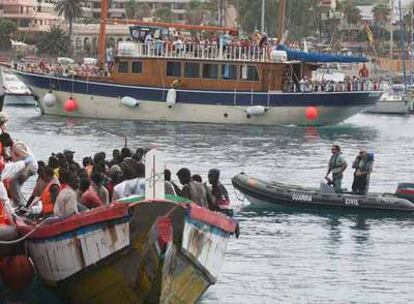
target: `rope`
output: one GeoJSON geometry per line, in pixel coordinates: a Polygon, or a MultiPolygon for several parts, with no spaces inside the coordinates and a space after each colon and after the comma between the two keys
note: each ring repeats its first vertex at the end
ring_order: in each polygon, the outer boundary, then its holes
{"type": "Polygon", "coordinates": [[[40,222],[40,223],[29,232],[27,234],[20,238],[12,241],[0,241],[0,244],[3,245],[9,245],[18,243],[25,240],[27,238],[39,229],[43,225],[51,220],[55,220],[57,218],[55,217],[49,217],[40,222]]]}

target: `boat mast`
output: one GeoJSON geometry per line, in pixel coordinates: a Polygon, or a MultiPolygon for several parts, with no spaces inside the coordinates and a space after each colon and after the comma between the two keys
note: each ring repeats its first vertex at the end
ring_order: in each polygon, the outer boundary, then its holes
{"type": "Polygon", "coordinates": [[[405,92],[407,95],[407,84],[406,69],[406,65],[405,60],[406,62],[405,45],[405,30],[404,26],[403,19],[401,4],[401,0],[399,0],[398,4],[399,8],[399,19],[400,23],[401,43],[402,58],[403,70],[403,77],[405,92]]]}
{"type": "Polygon", "coordinates": [[[286,0],[279,0],[278,15],[278,23],[277,34],[278,42],[279,44],[281,40],[284,32],[285,19],[286,7],[286,0]]]}
{"type": "Polygon", "coordinates": [[[105,60],[106,37],[106,27],[108,11],[108,0],[102,0],[101,3],[100,25],[100,26],[98,42],[98,56],[99,64],[102,68],[104,66],[105,60]]]}
{"type": "Polygon", "coordinates": [[[393,35],[394,29],[393,25],[394,13],[394,0],[390,0],[390,9],[391,7],[390,14],[390,55],[390,59],[393,59],[393,35]]]}

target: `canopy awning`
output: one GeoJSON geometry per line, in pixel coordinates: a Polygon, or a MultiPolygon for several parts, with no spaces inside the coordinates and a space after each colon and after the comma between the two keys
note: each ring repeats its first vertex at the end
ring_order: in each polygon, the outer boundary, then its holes
{"type": "Polygon", "coordinates": [[[286,51],[288,60],[296,60],[304,62],[313,62],[326,63],[330,62],[347,63],[363,63],[368,61],[368,59],[364,57],[358,56],[351,56],[331,54],[312,52],[304,52],[291,49],[284,45],[279,45],[277,49],[280,50],[286,51]]]}

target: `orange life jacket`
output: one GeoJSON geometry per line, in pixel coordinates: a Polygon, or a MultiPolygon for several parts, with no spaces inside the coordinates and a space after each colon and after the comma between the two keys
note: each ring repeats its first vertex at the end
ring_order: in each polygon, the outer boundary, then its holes
{"type": "Polygon", "coordinates": [[[56,182],[53,178],[45,188],[42,193],[40,197],[40,199],[42,202],[43,206],[42,210],[42,214],[46,214],[53,213],[54,205],[54,203],[51,196],[50,191],[51,186],[56,185],[60,187],[56,182]]]}

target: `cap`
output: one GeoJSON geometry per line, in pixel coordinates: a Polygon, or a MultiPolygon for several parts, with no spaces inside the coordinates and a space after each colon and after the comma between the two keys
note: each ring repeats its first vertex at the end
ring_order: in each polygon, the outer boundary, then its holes
{"type": "Polygon", "coordinates": [[[75,152],[76,151],[67,150],[69,149],[64,149],[63,152],[63,154],[70,154],[68,153],[74,154],[75,152]]]}
{"type": "Polygon", "coordinates": [[[121,173],[122,173],[122,170],[120,166],[115,164],[116,165],[112,165],[109,171],[110,174],[121,173]]]}

